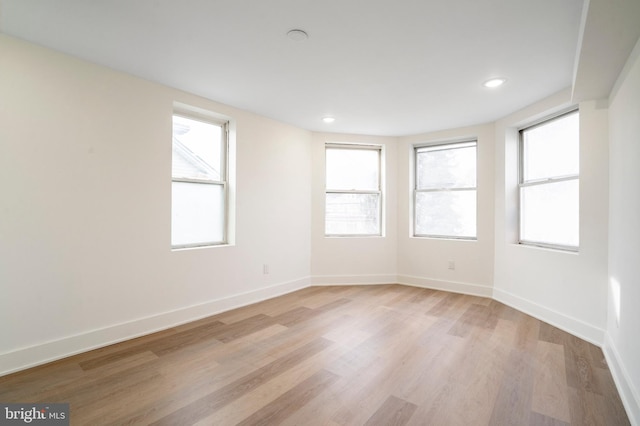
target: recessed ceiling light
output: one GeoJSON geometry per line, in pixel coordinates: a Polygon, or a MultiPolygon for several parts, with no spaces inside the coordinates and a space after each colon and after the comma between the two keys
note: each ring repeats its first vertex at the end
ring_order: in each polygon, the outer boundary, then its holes
{"type": "Polygon", "coordinates": [[[484,88],[485,87],[490,88],[495,88],[503,84],[508,80],[505,78],[493,78],[483,83],[484,88]]]}
{"type": "Polygon", "coordinates": [[[325,123],[333,123],[335,120],[335,118],[330,116],[326,116],[322,118],[322,121],[325,123]]]}
{"type": "Polygon", "coordinates": [[[291,40],[298,42],[303,41],[308,39],[309,37],[308,33],[300,29],[293,29],[287,32],[287,37],[291,40]]]}

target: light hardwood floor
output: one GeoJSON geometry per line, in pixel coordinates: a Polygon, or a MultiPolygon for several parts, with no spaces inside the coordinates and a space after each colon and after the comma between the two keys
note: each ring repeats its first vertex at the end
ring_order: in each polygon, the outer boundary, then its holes
{"type": "Polygon", "coordinates": [[[397,285],[313,287],[243,308],[0,378],[0,402],[69,402],[72,425],[135,424],[182,425],[498,425],[625,425],[629,422],[600,348],[490,299],[397,285]]]}

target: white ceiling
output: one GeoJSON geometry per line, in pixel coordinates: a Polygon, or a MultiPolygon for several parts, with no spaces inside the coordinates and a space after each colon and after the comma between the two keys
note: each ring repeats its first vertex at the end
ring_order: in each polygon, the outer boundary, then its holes
{"type": "Polygon", "coordinates": [[[572,85],[581,29],[583,0],[180,0],[0,0],[0,28],[1,32],[120,70],[310,130],[378,135],[404,135],[489,122],[572,85]],[[499,89],[487,90],[481,83],[493,76],[505,76],[509,81],[499,89]],[[311,37],[298,43],[285,37],[288,29],[303,28],[311,37]],[[336,122],[326,125],[320,119],[326,115],[335,116],[336,122]]]}

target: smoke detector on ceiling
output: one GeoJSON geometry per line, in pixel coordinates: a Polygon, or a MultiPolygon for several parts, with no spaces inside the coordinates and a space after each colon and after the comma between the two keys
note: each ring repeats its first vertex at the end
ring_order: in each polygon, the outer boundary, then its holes
{"type": "Polygon", "coordinates": [[[290,40],[298,42],[303,41],[308,39],[309,37],[308,33],[300,29],[293,29],[287,32],[287,36],[290,40]]]}

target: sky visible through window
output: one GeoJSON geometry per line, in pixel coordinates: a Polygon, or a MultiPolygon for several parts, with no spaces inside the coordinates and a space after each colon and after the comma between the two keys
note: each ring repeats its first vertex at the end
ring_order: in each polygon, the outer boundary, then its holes
{"type": "Polygon", "coordinates": [[[364,148],[326,147],[326,182],[325,215],[325,234],[330,235],[380,235],[380,228],[381,199],[380,192],[380,150],[364,148]]]}
{"type": "Polygon", "coordinates": [[[524,153],[525,159],[523,171],[523,177],[524,181],[575,175],[579,174],[579,116],[577,112],[524,131],[524,153]]]}
{"type": "Polygon", "coordinates": [[[548,245],[556,247],[578,248],[579,244],[579,114],[577,111],[523,130],[522,135],[522,162],[520,198],[521,207],[520,238],[522,242],[548,245]]]}
{"type": "Polygon", "coordinates": [[[174,115],[173,120],[172,191],[172,224],[171,231],[173,247],[181,247],[225,243],[225,205],[224,162],[223,129],[222,125],[174,115]]]}
{"type": "MultiPolygon", "coordinates": [[[[210,179],[215,180],[221,180],[222,138],[222,126],[204,122],[180,116],[174,115],[173,120],[173,136],[181,143],[198,159],[204,163],[203,166],[208,166],[211,170],[212,176],[206,176],[210,179]]],[[[195,176],[182,176],[185,177],[197,177],[195,176]]]]}
{"type": "Polygon", "coordinates": [[[375,150],[357,149],[334,149],[328,148],[326,151],[326,185],[327,189],[336,190],[379,190],[379,151],[375,150]]]}
{"type": "Polygon", "coordinates": [[[476,142],[455,143],[420,147],[416,148],[416,181],[414,234],[418,236],[453,237],[458,238],[476,238],[476,142]]]}

